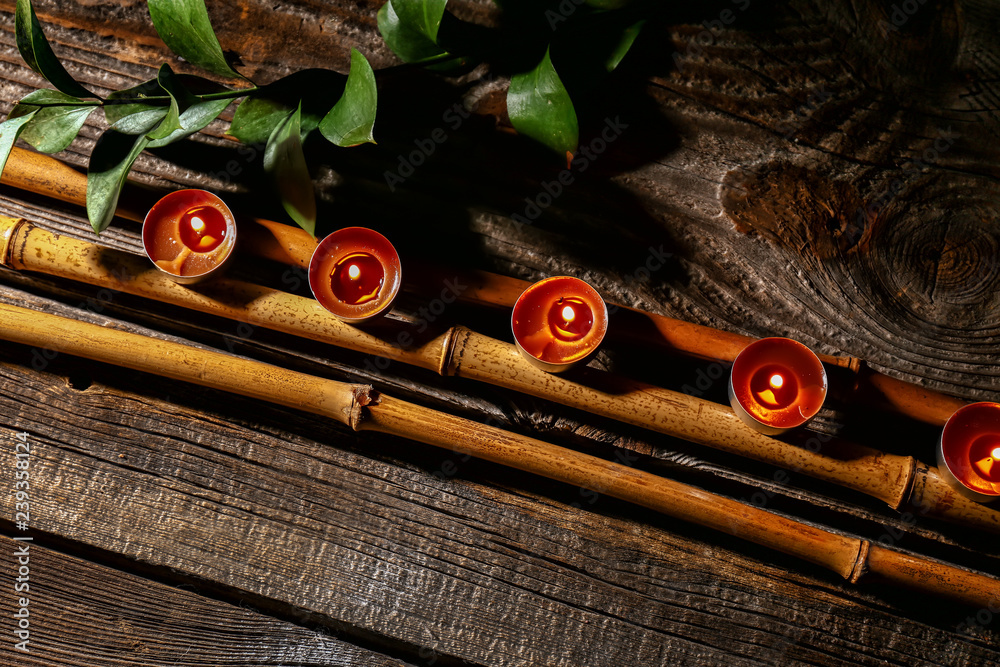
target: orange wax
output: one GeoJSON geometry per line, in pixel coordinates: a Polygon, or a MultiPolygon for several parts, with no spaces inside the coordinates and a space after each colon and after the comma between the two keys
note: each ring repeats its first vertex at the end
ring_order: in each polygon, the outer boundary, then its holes
{"type": "Polygon", "coordinates": [[[974,492],[988,496],[1000,496],[1000,403],[981,402],[967,405],[957,410],[947,422],[942,432],[939,452],[947,469],[963,486],[974,492]]]}
{"type": "Polygon", "coordinates": [[[358,227],[350,227],[336,231],[325,238],[314,251],[309,268],[309,280],[312,291],[319,303],[339,318],[349,322],[359,322],[388,312],[401,284],[401,267],[397,252],[386,238],[374,230],[358,227]]]}
{"type": "Polygon", "coordinates": [[[360,305],[377,298],[385,280],[385,271],[381,263],[374,255],[364,252],[359,252],[346,255],[335,264],[330,276],[330,285],[332,293],[343,303],[351,305],[360,305]]]}
{"type": "Polygon", "coordinates": [[[606,306],[599,294],[583,280],[565,276],[557,276],[540,281],[527,288],[518,299],[512,312],[512,331],[518,347],[528,358],[547,370],[555,371],[562,370],[585,359],[597,349],[606,333],[608,320],[606,306]]]}
{"type": "Polygon", "coordinates": [[[217,209],[211,206],[199,206],[186,211],[178,221],[178,226],[181,242],[193,252],[206,253],[216,249],[225,240],[227,233],[227,221],[224,215],[217,209]]]}
{"type": "Polygon", "coordinates": [[[766,338],[750,343],[735,359],[731,376],[731,397],[734,409],[740,415],[740,408],[751,418],[765,427],[777,431],[797,427],[811,419],[821,408],[826,396],[827,382],[825,371],[818,357],[804,345],[788,338],[766,338]]]}
{"type": "Polygon", "coordinates": [[[236,227],[234,218],[228,207],[215,195],[203,190],[187,189],[171,193],[160,199],[148,212],[143,223],[143,244],[147,255],[158,267],[176,278],[183,278],[187,282],[203,278],[215,271],[228,259],[235,245],[236,227]]]}

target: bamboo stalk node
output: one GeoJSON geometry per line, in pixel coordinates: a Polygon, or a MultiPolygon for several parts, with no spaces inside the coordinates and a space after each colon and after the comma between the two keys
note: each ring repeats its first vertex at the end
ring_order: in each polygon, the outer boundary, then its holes
{"type": "Polygon", "coordinates": [[[890,507],[896,511],[900,511],[905,506],[912,495],[912,491],[917,477],[917,471],[918,463],[915,457],[908,456],[903,459],[906,460],[905,466],[904,479],[898,488],[900,492],[893,501],[889,503],[890,507]]]}
{"type": "Polygon", "coordinates": [[[352,401],[346,413],[347,419],[347,423],[353,431],[360,431],[366,413],[365,408],[371,405],[377,405],[380,397],[372,385],[366,385],[356,384],[351,386],[352,401]]]}
{"type": "Polygon", "coordinates": [[[447,331],[445,343],[442,347],[442,352],[438,371],[441,376],[458,376],[467,342],[473,332],[465,326],[457,325],[452,327],[447,331]]]}
{"type": "Polygon", "coordinates": [[[869,570],[869,565],[868,561],[871,548],[871,543],[867,540],[861,540],[858,553],[853,567],[847,579],[852,584],[857,584],[869,570]]]}
{"type": "Polygon", "coordinates": [[[21,226],[29,223],[23,218],[12,218],[5,216],[0,216],[0,263],[9,268],[14,268],[11,263],[14,249],[13,242],[17,234],[16,233],[21,226]]]}
{"type": "MultiPolygon", "coordinates": [[[[798,557],[832,571],[854,583],[864,575],[943,596],[974,606],[993,604],[1000,589],[1000,579],[927,558],[886,549],[871,542],[785,517],[641,470],[382,395],[369,385],[337,382],[218,352],[151,338],[7,304],[0,304],[0,338],[25,345],[42,345],[66,353],[189,382],[337,419],[356,431],[370,430],[415,440],[605,494],[730,534],[798,557]]],[[[466,365],[475,367],[474,358],[482,355],[474,350],[466,355],[466,365]]]]}

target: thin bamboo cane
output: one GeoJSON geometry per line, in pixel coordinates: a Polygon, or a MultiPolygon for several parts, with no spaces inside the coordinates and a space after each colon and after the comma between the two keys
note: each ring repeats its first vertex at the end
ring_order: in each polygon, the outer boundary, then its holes
{"type": "Polygon", "coordinates": [[[36,271],[124,292],[398,361],[448,375],[474,379],[743,456],[840,485],[882,500],[895,510],[908,502],[925,515],[1000,533],[1000,514],[953,491],[933,469],[918,465],[914,457],[893,455],[856,444],[841,442],[827,444],[824,452],[814,452],[758,433],[741,422],[728,406],[586,368],[571,378],[544,373],[522,359],[514,346],[457,326],[423,344],[406,347],[378,335],[343,323],[326,312],[315,300],[223,277],[195,290],[175,283],[142,258],[52,233],[27,222],[0,217],[0,262],[14,269],[36,271]]]}
{"type": "Polygon", "coordinates": [[[816,527],[633,468],[381,395],[368,386],[334,382],[259,362],[113,329],[0,303],[0,338],[27,345],[43,346],[56,351],[192,383],[298,409],[331,418],[356,430],[371,430],[434,445],[612,496],[788,554],[828,569],[856,584],[867,573],[913,589],[934,593],[972,606],[985,607],[1000,599],[1000,580],[938,561],[885,549],[864,540],[816,527]]]}
{"type": "MultiPolygon", "coordinates": [[[[831,375],[833,393],[843,400],[853,399],[932,424],[943,425],[951,414],[966,403],[960,399],[922,388],[875,372],[855,357],[820,355],[826,365],[844,369],[843,373],[831,375]]],[[[628,342],[669,349],[677,353],[703,359],[730,362],[752,339],[744,336],[633,309],[619,305],[608,334],[628,342]]],[[[2,176],[4,184],[83,206],[86,202],[86,177],[68,165],[41,154],[14,147],[2,176]]],[[[317,241],[301,229],[259,218],[242,217],[240,233],[242,247],[253,254],[287,264],[307,267],[317,241]]],[[[424,285],[433,285],[435,276],[441,280],[457,277],[470,287],[457,297],[463,301],[509,308],[528,285],[525,281],[481,271],[449,271],[443,274],[438,267],[421,266],[408,259],[409,275],[425,276],[424,285]]],[[[161,194],[130,183],[123,192],[117,212],[119,216],[140,222],[149,208],[161,194]]]]}

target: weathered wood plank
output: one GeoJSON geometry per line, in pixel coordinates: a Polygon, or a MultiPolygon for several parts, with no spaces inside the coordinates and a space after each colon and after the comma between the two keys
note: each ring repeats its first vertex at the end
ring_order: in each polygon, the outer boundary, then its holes
{"type": "MultiPolygon", "coordinates": [[[[403,365],[380,366],[368,358],[253,327],[172,309],[163,310],[161,305],[93,288],[4,271],[0,281],[11,281],[36,291],[41,290],[85,311],[30,300],[26,295],[0,287],[0,300],[118,327],[124,324],[107,316],[125,315],[155,328],[137,330],[144,335],[161,335],[164,330],[223,349],[234,350],[286,366],[350,382],[372,383],[381,391],[480,420],[487,418],[504,427],[532,431],[537,437],[604,453],[608,445],[655,458],[665,473],[700,484],[708,483],[747,502],[759,503],[761,498],[778,510],[788,498],[799,504],[798,509],[783,508],[818,522],[852,526],[853,530],[877,540],[888,529],[896,535],[931,539],[941,544],[972,546],[960,538],[965,531],[956,526],[923,521],[914,524],[909,516],[901,516],[869,498],[853,498],[845,502],[843,489],[809,488],[806,478],[747,461],[734,461],[727,455],[671,439],[651,441],[649,433],[551,406],[545,402],[480,385],[472,387],[403,365]],[[468,393],[468,389],[484,392],[478,397],[468,393]],[[737,482],[728,486],[722,479],[737,482]]],[[[463,319],[461,311],[442,316],[441,327],[463,319]]],[[[608,454],[629,461],[644,459],[625,450],[608,454]]],[[[912,438],[933,442],[933,432],[917,429],[912,438]]],[[[666,386],[681,390],[685,382],[682,376],[666,386]]],[[[886,425],[885,432],[899,437],[899,425],[886,425]]],[[[675,374],[682,368],[673,360],[665,369],[675,374]]],[[[991,553],[988,542],[976,545],[977,552],[991,553]]],[[[926,460],[933,460],[928,446],[926,460]]],[[[689,377],[696,377],[692,366],[689,377]]]]}
{"type": "MultiPolygon", "coordinates": [[[[412,73],[382,79],[379,147],[314,153],[326,217],[381,226],[408,250],[533,278],[560,272],[586,277],[617,301],[749,334],[790,334],[822,349],[864,357],[886,371],[971,397],[998,399],[996,168],[997,109],[995,6],[985,2],[928,2],[896,32],[878,32],[894,3],[862,2],[752,4],[697,54],[688,51],[725,4],[667,10],[630,74],[618,82],[597,114],[629,125],[587,173],[525,228],[512,222],[558,176],[559,168],[495,129],[493,119],[472,117],[453,129],[442,116],[464,93],[468,102],[504,82],[465,85],[412,73]],[[448,139],[405,184],[390,192],[384,177],[435,127],[447,128],[448,139]],[[934,146],[952,121],[960,137],[916,169],[906,167],[934,146]],[[655,251],[671,254],[647,279],[640,271],[655,251]],[[874,215],[859,220],[857,210],[871,203],[874,215]]],[[[25,350],[6,351],[0,405],[7,426],[39,434],[47,531],[160,568],[163,579],[204,578],[225,586],[233,602],[243,593],[270,600],[280,614],[301,606],[329,629],[356,633],[416,662],[464,660],[485,664],[899,663],[974,663],[996,661],[994,611],[981,614],[990,632],[962,627],[969,610],[924,607],[924,601],[881,589],[854,592],[791,561],[609,502],[486,466],[334,431],[308,418],[65,360],[37,375],[25,350]],[[64,385],[57,370],[95,379],[83,392],[64,385]]],[[[729,460],[496,392],[415,377],[395,370],[380,380],[451,406],[478,409],[519,428],[629,446],[703,471],[702,483],[785,510],[984,568],[995,568],[994,544],[973,545],[962,532],[902,520],[829,490],[729,460]]],[[[311,65],[346,71],[347,48],[358,44],[377,68],[394,63],[373,29],[378,2],[272,2],[208,3],[224,46],[242,53],[249,73],[262,82],[311,65]]],[[[36,4],[57,51],[86,82],[107,91],[148,79],[168,54],[150,30],[143,3],[42,1],[36,4]]],[[[269,206],[254,169],[223,136],[224,119],[174,153],[139,160],[136,178],[163,186],[200,185],[269,206]]],[[[206,343],[236,342],[244,354],[350,374],[351,357],[324,364],[324,352],[265,335],[242,341],[216,322],[170,323],[172,313],[141,315],[142,303],[131,303],[116,315],[206,343]]],[[[16,57],[10,20],[0,21],[0,112],[41,82],[16,57]]],[[[901,439],[891,425],[860,424],[877,445],[928,458],[934,434],[901,439]]],[[[96,114],[64,157],[81,166],[103,126],[96,114]]],[[[44,223],[92,239],[78,213],[53,210],[44,223]]],[[[135,228],[122,224],[104,238],[109,245],[135,250],[135,228]]],[[[74,302],[72,288],[40,281],[30,288],[74,302]]],[[[699,367],[665,368],[663,383],[688,381],[699,367]]],[[[485,21],[490,2],[457,5],[466,16],[485,21]]],[[[40,202],[7,202],[17,210],[38,210],[40,202]]]]}
{"type": "MultiPolygon", "coordinates": [[[[15,593],[5,603],[8,619],[21,611],[21,599],[27,600],[27,642],[22,650],[13,645],[25,640],[8,631],[0,650],[6,665],[38,666],[201,665],[326,665],[340,667],[403,667],[410,664],[339,640],[322,629],[312,629],[265,615],[238,601],[228,603],[209,598],[193,583],[174,588],[133,574],[61,553],[48,547],[43,537],[26,543],[0,535],[0,549],[7,555],[0,576],[4,590],[15,593]],[[26,563],[27,574],[18,574],[21,559],[26,563]],[[15,592],[15,584],[29,586],[15,592]]],[[[17,532],[16,537],[34,537],[31,531],[17,532]]]]}
{"type": "MultiPolygon", "coordinates": [[[[988,178],[996,161],[993,63],[988,57],[994,37],[976,26],[994,15],[984,3],[933,3],[895,30],[875,28],[893,20],[891,3],[868,1],[855,11],[802,0],[767,12],[750,4],[722,29],[708,29],[709,47],[697,46],[706,29],[692,11],[664,15],[667,44],[649,39],[648,69],[658,71],[647,89],[627,78],[606,108],[630,128],[597,163],[601,179],[584,177],[524,231],[510,221],[558,172],[526,163],[523,144],[490,136],[490,125],[467,121],[394,197],[386,198],[383,173],[440,119],[457,93],[420,75],[408,85],[397,77],[384,81],[380,147],[350,152],[355,164],[331,155],[333,167],[353,186],[354,195],[324,176],[325,197],[337,196],[340,216],[369,217],[375,196],[384,203],[383,220],[399,214],[426,223],[433,216],[467,228],[476,260],[528,277],[558,272],[587,276],[614,299],[685,318],[747,332],[792,334],[829,352],[841,351],[867,359],[888,373],[931,382],[935,387],[972,397],[996,399],[1000,377],[989,370],[1000,345],[991,316],[1000,272],[991,258],[996,239],[990,216],[998,197],[988,178]],[[674,260],[647,281],[624,280],[641,269],[649,251],[665,243],[674,260]],[[756,208],[738,204],[746,192],[757,202],[777,173],[779,204],[756,208]],[[442,195],[455,199],[460,198],[497,215],[471,214],[460,205],[442,213],[442,195]],[[467,188],[465,164],[486,164],[481,181],[467,188]],[[857,212],[870,204],[879,215],[859,222],[857,212]],[[657,106],[651,114],[637,103],[646,92],[657,106]],[[948,48],[912,48],[933,38],[948,48]],[[948,16],[938,29],[921,16],[948,16]],[[977,20],[956,20],[959,4],[977,20]],[[788,188],[801,183],[804,198],[794,199],[788,188]],[[650,155],[654,160],[636,167],[635,155],[650,155]]],[[[253,45],[245,60],[254,73],[266,77],[318,64],[344,70],[347,45],[359,43],[380,67],[393,61],[373,30],[374,3],[284,3],[277,8],[248,3],[211,5],[224,44],[237,24],[241,41],[253,45]],[[309,37],[311,47],[297,52],[285,44],[309,37]],[[267,13],[268,22],[238,21],[267,13]]],[[[155,42],[139,2],[121,8],[100,3],[66,7],[40,2],[42,18],[53,23],[53,39],[71,52],[112,49],[114,68],[127,67],[134,82],[151,76],[159,59],[171,57],[155,42]],[[121,26],[110,39],[108,24],[121,26]]],[[[226,188],[227,177],[144,158],[136,173],[140,179],[226,188]]],[[[29,88],[13,82],[33,78],[14,68],[17,58],[8,32],[5,59],[12,63],[2,99],[11,101],[29,88]]],[[[101,123],[96,122],[73,151],[86,154],[101,123]]],[[[216,125],[197,141],[217,145],[224,125],[216,125]]],[[[469,3],[458,10],[485,21],[480,5],[469,3]]],[[[98,70],[102,60],[79,55],[76,60],[98,70]]],[[[80,74],[99,82],[96,70],[81,68],[80,74]]]]}
{"type": "MultiPolygon", "coordinates": [[[[42,374],[29,369],[31,350],[8,345],[0,371],[0,408],[5,428],[32,434],[33,528],[157,568],[165,576],[219,583],[229,595],[269,599],[279,613],[304,608],[319,625],[419,654],[490,664],[680,664],[726,660],[735,665],[802,660],[816,663],[988,659],[992,651],[955,631],[969,611],[945,605],[909,607],[919,598],[893,591],[857,591],[783,558],[602,499],[592,506],[576,490],[555,488],[494,467],[446,455],[427,465],[408,463],[406,451],[416,446],[349,434],[309,417],[159,380],[137,377],[87,364],[93,384],[77,390],[60,378],[65,360],[57,357],[42,374]],[[394,455],[387,459],[377,453],[384,445],[394,455]],[[914,638],[904,645],[891,639],[898,636],[914,638]]],[[[13,513],[12,498],[4,496],[4,513],[13,513]]]]}

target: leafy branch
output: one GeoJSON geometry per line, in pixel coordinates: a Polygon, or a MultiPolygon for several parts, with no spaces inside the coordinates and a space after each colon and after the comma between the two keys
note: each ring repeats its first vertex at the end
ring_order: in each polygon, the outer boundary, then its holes
{"type": "Polygon", "coordinates": [[[123,184],[136,159],[144,150],[161,148],[198,132],[219,116],[235,100],[240,100],[229,133],[242,142],[265,144],[264,169],[271,177],[289,217],[312,234],[315,230],[316,212],[315,195],[303,151],[303,140],[316,129],[330,142],[342,148],[372,142],[377,103],[376,79],[364,55],[352,48],[350,72],[347,76],[328,70],[304,70],[265,86],[258,86],[235,70],[225,57],[211,24],[204,0],[147,0],[153,25],[162,40],[176,55],[218,77],[241,80],[241,87],[227,87],[204,77],[179,75],[164,63],[155,78],[102,99],[75,80],[57,59],[42,30],[30,0],[16,0],[15,29],[17,47],[24,62],[55,88],[35,91],[22,98],[0,127],[0,174],[18,137],[45,154],[61,151],[72,142],[95,109],[101,108],[109,127],[95,144],[88,167],[87,209],[92,228],[99,234],[110,224],[123,184]]]}
{"type": "MultiPolygon", "coordinates": [[[[377,103],[376,75],[363,55],[353,48],[348,76],[326,69],[308,69],[260,87],[237,71],[226,57],[213,30],[204,0],[146,0],[154,28],[167,46],[177,55],[208,73],[235,82],[231,87],[203,77],[177,74],[164,63],[153,80],[100,97],[75,80],[57,59],[42,30],[30,0],[16,0],[15,39],[23,60],[54,87],[25,95],[0,126],[0,174],[18,137],[46,154],[66,149],[95,110],[100,107],[109,127],[97,141],[89,160],[87,206],[89,221],[98,234],[111,223],[122,186],[136,159],[144,150],[156,150],[202,130],[235,101],[237,105],[228,133],[243,143],[264,145],[264,169],[271,179],[290,218],[312,234],[315,230],[316,212],[315,196],[303,149],[304,140],[315,131],[335,145],[346,147],[372,142],[377,103]]],[[[509,118],[516,131],[560,153],[573,154],[579,141],[577,100],[618,67],[635,42],[652,0],[499,0],[507,26],[488,28],[461,21],[446,11],[448,0],[388,0],[378,13],[378,27],[387,45],[405,62],[440,71],[483,61],[512,77],[506,97],[509,118]]]]}
{"type": "Polygon", "coordinates": [[[461,21],[446,11],[447,0],[388,0],[378,13],[378,27],[386,44],[405,62],[441,69],[443,65],[466,66],[474,61],[483,61],[510,71],[511,81],[506,95],[507,109],[511,123],[518,132],[560,153],[573,154],[579,140],[579,123],[573,98],[600,84],[604,77],[618,67],[633,45],[645,21],[646,4],[629,0],[564,0],[558,3],[546,0],[495,0],[508,24],[505,28],[489,29],[461,21]]]}

